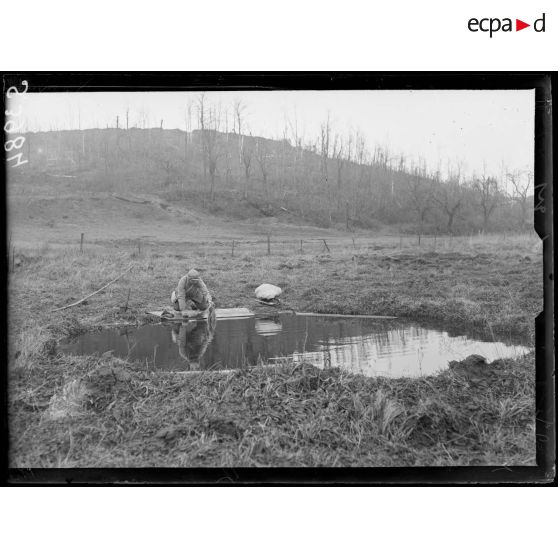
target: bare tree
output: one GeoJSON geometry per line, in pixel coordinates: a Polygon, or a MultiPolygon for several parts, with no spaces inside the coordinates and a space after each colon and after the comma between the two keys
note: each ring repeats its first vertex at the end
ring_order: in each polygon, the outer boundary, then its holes
{"type": "Polygon", "coordinates": [[[400,154],[398,161],[398,166],[397,168],[398,172],[405,172],[406,168],[406,161],[405,156],[404,154],[400,154]]]}
{"type": "Polygon", "coordinates": [[[304,169],[300,167],[304,157],[303,140],[303,133],[300,132],[296,109],[295,107],[294,114],[292,117],[286,116],[287,123],[287,127],[290,133],[291,141],[294,148],[292,164],[291,179],[291,185],[296,187],[296,184],[299,179],[299,174],[305,175],[304,169]]]}
{"type": "Polygon", "coordinates": [[[185,125],[184,148],[184,162],[186,166],[188,162],[189,152],[189,138],[191,133],[192,127],[192,116],[193,100],[189,99],[186,107],[185,114],[185,125]]]}
{"type": "Polygon", "coordinates": [[[438,178],[437,182],[437,191],[433,195],[433,199],[439,207],[446,217],[446,229],[449,234],[453,235],[453,229],[457,215],[463,210],[464,204],[464,188],[460,180],[460,175],[451,176],[445,184],[441,184],[438,178]]]}
{"type": "Polygon", "coordinates": [[[332,222],[332,215],[331,211],[332,201],[332,194],[329,179],[329,173],[328,169],[330,153],[331,130],[330,121],[330,115],[328,111],[327,120],[320,127],[320,168],[322,179],[328,202],[329,221],[332,222]]]}
{"type": "Polygon", "coordinates": [[[255,156],[259,166],[262,178],[263,187],[267,198],[268,192],[268,186],[269,160],[270,154],[265,140],[260,139],[259,137],[256,141],[255,150],[255,156]]]}
{"type": "Polygon", "coordinates": [[[286,196],[287,172],[288,160],[291,153],[291,145],[288,136],[288,126],[285,121],[283,129],[282,137],[280,141],[279,158],[279,163],[276,167],[277,183],[281,192],[281,199],[284,200],[286,196]]]}
{"type": "Polygon", "coordinates": [[[473,178],[472,187],[475,192],[477,205],[481,208],[483,221],[483,232],[488,231],[489,221],[496,208],[501,200],[498,182],[494,177],[486,175],[486,171],[483,171],[483,175],[479,178],[473,178]]]}
{"type": "Polygon", "coordinates": [[[377,145],[374,150],[373,159],[373,164],[377,165],[381,167],[385,170],[387,170],[389,164],[390,158],[391,160],[389,149],[387,146],[382,147],[377,145]]]}
{"type": "Polygon", "coordinates": [[[366,156],[366,141],[364,137],[359,130],[355,135],[355,151],[356,161],[358,165],[364,165],[366,156]]]}
{"type": "Polygon", "coordinates": [[[337,186],[338,206],[340,202],[341,193],[343,186],[343,169],[345,165],[346,161],[345,157],[346,157],[344,142],[342,137],[336,134],[334,139],[333,150],[332,155],[336,165],[337,182],[337,186]]]}
{"type": "Polygon", "coordinates": [[[368,153],[365,138],[358,130],[355,135],[355,162],[357,166],[356,172],[358,173],[358,177],[353,184],[353,208],[355,215],[359,215],[363,206],[359,201],[363,194],[368,198],[370,192],[364,193],[363,190],[366,184],[371,185],[371,167],[368,163],[369,154],[368,153]]]}
{"type": "Polygon", "coordinates": [[[529,225],[529,221],[528,217],[529,213],[529,208],[528,199],[533,191],[532,184],[533,175],[529,172],[514,171],[515,172],[507,174],[507,178],[512,184],[514,196],[520,207],[521,222],[519,227],[523,230],[526,230],[529,225]]]}
{"type": "MultiPolygon", "coordinates": [[[[229,126],[229,112],[226,107],[224,111],[225,129],[224,127],[226,145],[225,150],[225,168],[226,186],[229,187],[231,183],[232,179],[232,160],[230,147],[229,126]]],[[[233,126],[234,124],[234,113],[233,115],[233,126]]]]}
{"type": "Polygon", "coordinates": [[[198,117],[202,138],[202,147],[204,170],[204,175],[206,178],[209,171],[210,197],[212,201],[215,199],[215,181],[218,161],[221,155],[221,152],[218,140],[219,129],[220,125],[220,112],[217,107],[207,107],[204,93],[198,97],[197,109],[198,107],[198,117]]]}
{"type": "Polygon", "coordinates": [[[432,207],[433,198],[431,185],[425,175],[424,169],[416,166],[412,174],[408,176],[408,182],[407,193],[410,206],[415,215],[418,226],[419,240],[423,230],[426,218],[432,207]]]}
{"type": "Polygon", "coordinates": [[[290,132],[292,139],[292,145],[296,148],[298,152],[302,148],[303,140],[303,134],[299,131],[299,127],[296,109],[295,109],[293,117],[286,117],[287,122],[287,126],[290,132]]]}
{"type": "Polygon", "coordinates": [[[242,135],[242,124],[244,120],[244,114],[246,109],[246,105],[240,100],[235,100],[233,104],[233,132],[237,131],[238,135],[242,135]]]}
{"type": "Polygon", "coordinates": [[[145,129],[148,124],[149,118],[149,114],[146,108],[142,106],[139,111],[139,118],[138,127],[142,126],[140,128],[145,129]]]}
{"type": "Polygon", "coordinates": [[[241,162],[243,166],[244,170],[244,191],[243,195],[244,199],[248,199],[248,192],[250,184],[251,176],[251,170],[254,147],[252,138],[245,136],[241,136],[240,142],[240,146],[241,162]]]}

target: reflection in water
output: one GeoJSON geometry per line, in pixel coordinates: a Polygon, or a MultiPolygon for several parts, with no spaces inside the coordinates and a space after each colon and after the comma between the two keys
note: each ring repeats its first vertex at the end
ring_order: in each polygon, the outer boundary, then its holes
{"type": "Polygon", "coordinates": [[[173,342],[177,344],[178,348],[179,354],[185,361],[186,370],[199,370],[201,365],[200,362],[209,345],[213,339],[216,323],[215,311],[212,306],[209,316],[207,320],[191,321],[184,323],[173,324],[171,333],[173,342]]]}
{"type": "Polygon", "coordinates": [[[116,356],[144,361],[155,367],[173,370],[224,369],[257,364],[259,360],[271,362],[280,358],[308,361],[320,367],[338,366],[344,369],[369,375],[380,375],[394,377],[432,374],[447,367],[450,360],[461,360],[474,353],[484,356],[489,361],[499,358],[517,357],[529,351],[528,347],[489,340],[474,339],[463,335],[451,335],[445,331],[394,320],[300,316],[286,314],[274,319],[233,319],[181,324],[160,324],[127,329],[122,333],[108,330],[84,335],[65,347],[66,351],[75,354],[103,353],[111,348],[116,356]]]}
{"type": "Polygon", "coordinates": [[[396,377],[426,375],[445,369],[451,360],[463,360],[472,353],[482,355],[489,361],[499,358],[516,358],[528,352],[529,348],[521,346],[510,346],[500,342],[490,342],[471,339],[465,336],[452,337],[446,332],[426,329],[414,326],[388,331],[382,334],[369,334],[331,339],[320,345],[313,351],[293,355],[293,360],[310,362],[319,367],[339,367],[368,375],[396,377]]]}
{"type": "Polygon", "coordinates": [[[255,318],[255,331],[258,335],[265,336],[273,336],[281,333],[282,329],[282,324],[278,316],[275,318],[255,318]]]}

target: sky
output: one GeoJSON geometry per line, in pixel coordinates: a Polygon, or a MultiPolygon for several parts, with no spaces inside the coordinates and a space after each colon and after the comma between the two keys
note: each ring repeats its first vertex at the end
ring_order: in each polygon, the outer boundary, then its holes
{"type": "MultiPolygon", "coordinates": [[[[333,134],[359,131],[364,137],[371,152],[375,145],[388,146],[392,155],[405,154],[408,161],[424,160],[430,170],[440,169],[444,175],[450,163],[454,168],[460,162],[465,175],[487,172],[498,177],[503,177],[503,169],[532,171],[534,160],[534,90],[456,90],[374,91],[234,91],[206,93],[207,102],[229,110],[230,121],[234,102],[239,100],[245,105],[243,130],[259,136],[281,139],[287,121],[297,122],[299,131],[306,141],[317,138],[321,125],[329,115],[333,134]]],[[[168,129],[185,129],[188,102],[197,102],[200,92],[73,92],[69,93],[32,93],[15,97],[14,103],[21,104],[24,130],[39,131],[115,126],[118,115],[121,128],[125,123],[125,113],[129,109],[129,126],[140,125],[144,118],[147,126],[162,126],[168,129]]],[[[196,113],[194,108],[193,119],[195,124],[196,113]]]]}

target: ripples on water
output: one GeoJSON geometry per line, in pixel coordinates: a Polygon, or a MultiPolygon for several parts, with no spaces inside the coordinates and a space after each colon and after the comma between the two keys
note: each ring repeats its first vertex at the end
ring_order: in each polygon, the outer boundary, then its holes
{"type": "Polygon", "coordinates": [[[112,349],[117,356],[143,362],[152,367],[172,370],[227,369],[284,359],[310,362],[319,367],[338,367],[372,376],[406,377],[433,374],[446,367],[451,360],[461,360],[474,353],[484,356],[489,361],[499,358],[518,357],[531,350],[525,346],[471,338],[465,335],[452,335],[441,329],[429,328],[396,320],[279,315],[275,320],[254,318],[218,320],[214,330],[205,322],[178,324],[147,325],[137,328],[124,328],[85,334],[61,347],[67,352],[73,354],[102,353],[112,349]]]}

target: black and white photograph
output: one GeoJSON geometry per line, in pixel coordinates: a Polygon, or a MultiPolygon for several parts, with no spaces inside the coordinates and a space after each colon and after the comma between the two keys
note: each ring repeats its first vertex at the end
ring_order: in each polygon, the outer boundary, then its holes
{"type": "Polygon", "coordinates": [[[183,76],[182,86],[127,88],[127,75],[110,75],[120,86],[90,90],[86,79],[69,87],[41,87],[41,75],[23,76],[7,90],[5,119],[8,309],[8,464],[11,469],[197,469],[349,468],[536,467],[537,463],[536,378],[537,316],[544,310],[543,243],[535,228],[537,206],[535,88],[509,80],[509,87],[451,87],[451,77],[440,87],[359,88],[265,87],[204,86],[183,76]]]}

